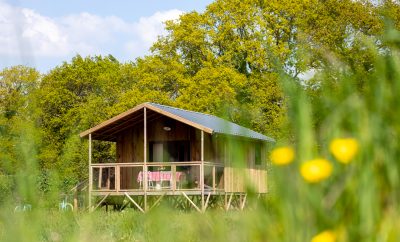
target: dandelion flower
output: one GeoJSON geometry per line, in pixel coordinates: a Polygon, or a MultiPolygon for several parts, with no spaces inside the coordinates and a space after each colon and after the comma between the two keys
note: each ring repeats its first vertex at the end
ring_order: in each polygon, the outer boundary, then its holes
{"type": "Polygon", "coordinates": [[[335,233],[329,230],[326,230],[316,235],[312,238],[311,242],[334,242],[336,241],[336,237],[335,233]]]}
{"type": "Polygon", "coordinates": [[[339,162],[346,164],[348,163],[354,158],[358,151],[358,143],[356,139],[352,138],[345,138],[341,139],[334,139],[330,144],[330,151],[339,162]]]}
{"type": "Polygon", "coordinates": [[[302,176],[307,182],[314,183],[319,182],[327,178],[332,174],[333,168],[331,164],[328,160],[324,159],[313,159],[315,160],[310,160],[305,162],[301,165],[300,172],[302,176]]]}
{"type": "Polygon", "coordinates": [[[286,165],[292,162],[294,159],[295,154],[293,148],[289,147],[281,147],[274,149],[271,153],[270,158],[273,164],[278,165],[286,165]]]}

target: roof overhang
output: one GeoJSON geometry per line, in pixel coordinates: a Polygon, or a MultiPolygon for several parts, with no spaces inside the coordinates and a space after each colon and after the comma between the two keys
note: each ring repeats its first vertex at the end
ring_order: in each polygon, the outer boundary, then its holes
{"type": "Polygon", "coordinates": [[[118,131],[118,128],[122,126],[125,123],[132,121],[140,122],[144,116],[143,116],[145,108],[152,111],[165,116],[176,120],[198,129],[211,134],[213,133],[213,130],[209,128],[186,119],[179,116],[166,111],[154,106],[150,103],[143,103],[110,119],[107,120],[91,128],[80,133],[80,137],[86,137],[90,134],[96,134],[96,133],[100,136],[109,132],[110,131],[114,130],[118,131]]]}

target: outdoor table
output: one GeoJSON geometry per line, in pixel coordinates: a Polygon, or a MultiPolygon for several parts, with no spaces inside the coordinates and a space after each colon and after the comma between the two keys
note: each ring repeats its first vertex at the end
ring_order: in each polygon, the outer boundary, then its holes
{"type": "MultiPolygon", "coordinates": [[[[164,181],[166,181],[170,182],[170,187],[172,183],[172,175],[173,177],[172,171],[148,171],[147,173],[148,175],[147,176],[148,182],[157,182],[155,183],[162,185],[160,184],[164,181]]],[[[140,171],[137,177],[137,182],[142,183],[144,178],[143,176],[143,172],[141,171],[140,171]]],[[[175,174],[176,181],[179,182],[182,175],[182,172],[177,171],[175,174]]]]}

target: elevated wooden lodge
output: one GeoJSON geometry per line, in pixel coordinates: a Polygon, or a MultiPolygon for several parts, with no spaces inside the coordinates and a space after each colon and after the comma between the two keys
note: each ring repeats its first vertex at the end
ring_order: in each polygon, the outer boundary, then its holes
{"type": "Polygon", "coordinates": [[[102,205],[117,201],[121,202],[121,208],[128,204],[143,212],[155,206],[165,198],[175,203],[176,207],[183,207],[188,206],[204,212],[207,207],[223,205],[226,210],[233,206],[242,210],[246,202],[246,186],[250,186],[259,194],[267,193],[266,148],[274,140],[264,135],[220,118],[211,115],[189,111],[153,103],[144,103],[114,117],[80,134],[89,140],[89,208],[94,209],[102,205]],[[115,162],[109,163],[103,163],[92,158],[92,140],[109,141],[116,143],[116,151],[115,162]]]}

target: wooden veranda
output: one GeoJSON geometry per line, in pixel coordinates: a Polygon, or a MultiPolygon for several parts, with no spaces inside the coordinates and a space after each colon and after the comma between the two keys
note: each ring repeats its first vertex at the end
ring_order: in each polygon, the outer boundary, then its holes
{"type": "Polygon", "coordinates": [[[162,201],[166,201],[176,208],[186,209],[191,208],[201,212],[205,211],[209,207],[222,207],[227,210],[233,207],[237,209],[244,209],[247,198],[245,181],[249,181],[259,194],[267,193],[266,175],[265,152],[266,141],[273,142],[270,138],[245,128],[213,116],[150,103],[145,103],[100,124],[82,133],[80,137],[88,137],[89,148],[89,208],[93,210],[103,205],[112,205],[117,209],[122,209],[130,204],[138,210],[145,212],[158,205],[162,201]],[[116,153],[115,162],[107,163],[93,161],[92,150],[92,139],[116,142],[116,153]],[[233,164],[235,159],[245,165],[237,167],[233,164]],[[239,154],[235,151],[244,149],[244,154],[239,154]],[[226,130],[220,125],[230,125],[226,130]],[[234,135],[230,134],[230,130],[235,130],[234,135]],[[218,129],[216,123],[222,127],[218,129]]]}

